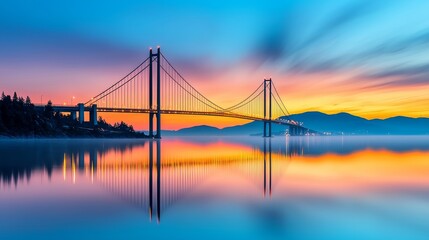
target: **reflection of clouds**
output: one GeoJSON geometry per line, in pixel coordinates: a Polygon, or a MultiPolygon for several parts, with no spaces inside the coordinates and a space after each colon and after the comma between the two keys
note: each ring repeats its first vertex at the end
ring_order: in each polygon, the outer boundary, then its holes
{"type": "MultiPolygon", "coordinates": [[[[322,220],[349,218],[355,216],[362,221],[373,215],[381,222],[387,219],[403,224],[408,227],[422,229],[425,224],[420,224],[408,217],[412,214],[393,209],[396,204],[407,203],[416,204],[424,210],[426,194],[429,144],[426,137],[414,137],[405,142],[402,138],[376,137],[277,137],[266,139],[259,137],[247,137],[205,138],[194,137],[183,141],[166,138],[160,141],[124,140],[65,140],[17,141],[13,144],[0,144],[0,153],[7,153],[7,149],[13,152],[25,146],[34,152],[39,150],[43,159],[21,153],[15,154],[14,160],[25,157],[36,163],[27,166],[30,172],[52,165],[54,180],[67,183],[77,189],[86,184],[100,188],[111,196],[138,208],[139,214],[147,212],[148,218],[161,220],[161,216],[174,216],[174,210],[189,206],[193,209],[220,201],[238,199],[239,206],[247,212],[263,231],[268,230],[272,236],[279,236],[286,233],[291,234],[302,226],[302,222],[307,222],[306,227],[319,227],[322,220]],[[370,199],[365,194],[376,197],[370,199]],[[150,145],[153,151],[149,152],[150,145]]],[[[6,167],[3,160],[0,164],[0,174],[4,177],[6,167]]],[[[407,207],[408,211],[418,215],[417,208],[407,207]]],[[[29,185],[40,180],[33,176],[29,185]]],[[[9,165],[12,173],[18,166],[9,165]]]]}
{"type": "MultiPolygon", "coordinates": [[[[68,167],[73,167],[78,171],[85,171],[93,166],[97,172],[97,165],[100,161],[114,165],[139,163],[138,165],[147,166],[147,141],[137,140],[39,140],[32,141],[21,140],[1,141],[0,148],[2,159],[0,163],[0,174],[2,181],[9,184],[13,183],[17,184],[18,180],[30,179],[33,170],[44,169],[50,176],[55,168],[64,168],[64,160],[68,167]]],[[[276,137],[271,140],[272,155],[276,157],[312,156],[319,156],[331,153],[342,155],[347,155],[367,149],[382,150],[387,150],[391,152],[429,151],[426,136],[414,136],[392,137],[384,136],[339,137],[276,137]]],[[[230,137],[220,138],[190,137],[185,140],[173,139],[163,140],[163,157],[162,166],[175,168],[179,161],[181,165],[215,164],[233,164],[237,159],[248,160],[263,159],[264,154],[264,140],[259,137],[230,137]]]]}
{"type": "Polygon", "coordinates": [[[396,189],[389,193],[377,192],[366,193],[361,195],[345,196],[341,194],[325,196],[320,195],[302,196],[292,196],[284,203],[274,203],[279,207],[284,204],[283,208],[287,209],[285,215],[290,217],[290,221],[287,229],[290,235],[296,233],[299,238],[317,238],[321,234],[328,239],[341,239],[350,237],[350,231],[355,234],[359,232],[359,238],[377,238],[381,236],[388,238],[398,238],[403,239],[414,238],[419,239],[425,235],[428,225],[426,220],[429,209],[427,206],[427,201],[422,199],[415,199],[414,195],[400,189],[396,189]],[[349,228],[340,232],[337,227],[341,225],[349,228]],[[335,224],[333,228],[331,224],[335,224]],[[397,229],[392,231],[393,228],[397,229]]]}

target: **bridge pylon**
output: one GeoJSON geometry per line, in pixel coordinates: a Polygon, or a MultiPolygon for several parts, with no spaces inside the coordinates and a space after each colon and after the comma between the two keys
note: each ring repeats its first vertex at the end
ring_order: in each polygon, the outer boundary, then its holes
{"type": "Polygon", "coordinates": [[[264,91],[263,89],[264,95],[264,126],[263,137],[271,137],[272,135],[272,130],[271,126],[272,122],[272,95],[272,80],[271,78],[269,79],[264,79],[264,91]],[[267,101],[267,93],[268,95],[268,104],[267,101]],[[268,115],[268,119],[267,116],[267,114],[268,115]],[[268,114],[267,113],[268,110],[268,114]]]}
{"type": "Polygon", "coordinates": [[[157,48],[157,53],[153,53],[152,48],[150,48],[149,53],[149,95],[148,93],[149,99],[149,137],[158,139],[161,138],[161,73],[160,75],[161,56],[160,47],[157,48]],[[154,108],[153,101],[154,90],[153,83],[154,75],[153,66],[154,58],[156,58],[156,109],[154,108]],[[154,116],[156,116],[156,134],[154,134],[154,116]]]}

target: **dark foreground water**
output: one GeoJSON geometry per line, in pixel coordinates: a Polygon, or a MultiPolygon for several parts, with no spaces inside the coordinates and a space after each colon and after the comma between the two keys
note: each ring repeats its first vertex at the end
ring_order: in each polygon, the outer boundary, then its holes
{"type": "Polygon", "coordinates": [[[288,239],[407,239],[429,239],[429,137],[297,137],[264,139],[260,137],[200,138],[165,138],[160,141],[126,140],[0,140],[0,239],[288,239]]]}

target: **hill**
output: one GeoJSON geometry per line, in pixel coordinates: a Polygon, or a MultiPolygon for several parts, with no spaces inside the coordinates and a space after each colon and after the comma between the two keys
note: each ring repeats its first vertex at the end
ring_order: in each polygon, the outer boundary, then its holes
{"type": "MultiPolygon", "coordinates": [[[[429,134],[429,118],[415,118],[399,116],[385,119],[370,119],[370,120],[347,113],[327,114],[319,112],[306,112],[298,114],[291,115],[290,118],[303,123],[305,127],[321,132],[328,132],[337,135],[420,135],[429,134]]],[[[262,134],[263,128],[263,123],[258,121],[254,121],[246,124],[229,127],[221,129],[205,125],[192,127],[169,132],[169,134],[178,135],[258,135],[262,134]]],[[[284,134],[288,127],[274,124],[272,126],[273,134],[284,134]]]]}

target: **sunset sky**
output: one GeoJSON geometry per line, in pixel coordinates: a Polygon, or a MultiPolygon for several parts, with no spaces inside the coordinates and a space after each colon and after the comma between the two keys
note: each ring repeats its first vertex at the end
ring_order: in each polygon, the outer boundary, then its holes
{"type": "MultiPolygon", "coordinates": [[[[429,118],[429,0],[340,0],[226,1],[222,0],[210,1],[94,1],[16,1],[0,2],[0,90],[10,95],[15,91],[20,95],[29,95],[35,103],[46,102],[49,98],[56,104],[85,102],[121,78],[148,56],[148,47],[161,45],[163,52],[189,82],[217,104],[226,107],[238,102],[250,94],[265,77],[271,77],[275,83],[290,112],[320,111],[328,113],[346,112],[367,118],[385,118],[398,115],[429,118]]],[[[206,124],[222,127],[245,122],[240,120],[205,117],[190,117],[166,116],[163,120],[163,128],[176,129],[187,126],[206,124]]],[[[134,115],[109,114],[104,116],[111,122],[122,120],[129,122],[139,129],[147,129],[147,115],[134,115]]]]}

